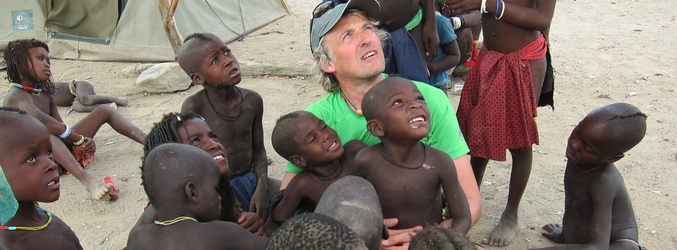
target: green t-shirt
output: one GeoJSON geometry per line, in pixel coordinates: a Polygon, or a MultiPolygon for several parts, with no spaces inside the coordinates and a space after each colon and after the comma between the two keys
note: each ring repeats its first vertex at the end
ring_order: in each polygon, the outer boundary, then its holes
{"type": "MultiPolygon", "coordinates": [[[[425,144],[447,153],[452,159],[456,159],[468,153],[469,151],[459,127],[454,108],[446,94],[442,91],[427,84],[415,81],[413,81],[425,99],[431,113],[430,130],[429,135],[421,140],[425,144]]],[[[356,114],[350,109],[338,92],[330,94],[324,98],[310,105],[306,110],[312,113],[336,131],[342,143],[344,144],[352,140],[359,140],[370,146],[380,143],[380,139],[369,133],[366,127],[367,122],[364,117],[356,114]]],[[[286,172],[298,173],[304,170],[288,162],[286,172]]]]}
{"type": "Polygon", "coordinates": [[[18,204],[8,183],[5,177],[4,173],[0,166],[0,225],[4,225],[6,222],[14,216],[18,208],[18,204]]]}

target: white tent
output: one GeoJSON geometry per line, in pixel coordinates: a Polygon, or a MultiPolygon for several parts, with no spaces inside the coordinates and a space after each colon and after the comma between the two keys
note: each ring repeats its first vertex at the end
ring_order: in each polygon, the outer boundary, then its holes
{"type": "MultiPolygon", "coordinates": [[[[4,49],[10,40],[33,38],[47,42],[50,48],[50,57],[56,58],[101,61],[172,61],[175,57],[170,41],[164,27],[157,0],[1,0],[0,16],[0,50],[4,49]]],[[[184,37],[196,32],[207,32],[216,34],[226,42],[230,42],[287,14],[289,11],[284,0],[180,0],[174,18],[179,33],[184,37]]]]}

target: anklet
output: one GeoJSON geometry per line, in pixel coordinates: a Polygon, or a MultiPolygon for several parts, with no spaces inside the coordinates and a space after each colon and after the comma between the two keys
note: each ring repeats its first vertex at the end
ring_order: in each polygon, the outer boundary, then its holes
{"type": "Polygon", "coordinates": [[[34,231],[38,231],[43,229],[47,227],[52,221],[52,214],[41,207],[37,207],[40,211],[45,212],[48,217],[47,221],[44,225],[40,226],[0,226],[0,230],[16,231],[17,230],[34,231]]]}
{"type": "Polygon", "coordinates": [[[16,87],[32,94],[35,96],[39,96],[40,95],[42,91],[41,89],[28,86],[26,86],[16,83],[12,83],[12,86],[15,87],[16,87]]]}
{"type": "Polygon", "coordinates": [[[195,218],[187,216],[180,216],[173,219],[162,221],[155,220],[153,224],[166,226],[171,225],[177,223],[181,221],[187,220],[191,220],[197,222],[198,222],[195,218]]]}

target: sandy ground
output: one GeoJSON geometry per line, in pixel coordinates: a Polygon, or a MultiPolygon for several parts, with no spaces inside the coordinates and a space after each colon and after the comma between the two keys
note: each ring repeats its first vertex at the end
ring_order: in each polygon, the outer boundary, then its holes
{"type": "MultiPolygon", "coordinates": [[[[556,74],[555,110],[540,107],[538,120],[541,144],[534,147],[533,171],[521,207],[522,229],[507,249],[521,249],[554,245],[540,235],[542,225],[561,221],[564,200],[563,185],[566,140],[573,127],[592,109],[615,102],[632,103],[648,114],[648,131],[644,140],[617,163],[632,198],[640,231],[639,242],[651,249],[677,249],[677,210],[676,191],[677,140],[675,108],[677,95],[674,90],[676,54],[670,47],[677,32],[676,16],[662,0],[590,1],[558,0],[550,34],[552,55],[556,74]]],[[[97,158],[86,170],[99,178],[109,174],[121,190],[120,199],[115,202],[90,200],[82,185],[72,176],[62,177],[61,197],[57,202],[43,205],[70,225],[85,249],[120,249],[125,246],[128,233],[147,202],[140,181],[141,145],[119,135],[108,127],[103,127],[95,138],[98,146],[97,158]]],[[[183,99],[202,88],[194,87],[186,91],[171,94],[149,95],[134,85],[134,78],[126,77],[120,72],[135,63],[116,63],[53,60],[54,81],[87,80],[93,83],[100,94],[127,96],[131,106],[119,108],[120,112],[146,131],[167,112],[178,111],[183,99]]],[[[308,19],[316,1],[287,0],[292,13],[261,29],[250,34],[243,41],[228,44],[239,60],[297,69],[311,64],[308,42],[308,19]]],[[[257,91],[264,97],[265,110],[263,123],[268,154],[274,161],[269,171],[272,177],[282,178],[284,162],[271,148],[270,135],[276,119],[282,114],[303,109],[326,94],[310,77],[246,76],[239,86],[257,91]]],[[[504,207],[507,198],[510,162],[491,162],[484,179],[492,184],[481,186],[484,210],[482,220],[468,233],[473,241],[479,241],[492,229],[504,207]]],[[[66,108],[59,108],[66,122],[73,124],[85,115],[76,113],[65,116],[66,108]]],[[[451,95],[450,100],[456,107],[460,96],[451,95]]]]}

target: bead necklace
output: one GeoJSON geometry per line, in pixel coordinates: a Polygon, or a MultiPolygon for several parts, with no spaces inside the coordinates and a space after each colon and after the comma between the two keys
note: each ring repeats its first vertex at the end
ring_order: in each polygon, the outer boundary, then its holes
{"type": "Polygon", "coordinates": [[[579,167],[578,163],[574,163],[576,168],[577,172],[585,174],[585,173],[589,173],[607,165],[607,163],[603,163],[601,164],[586,170],[581,170],[579,167]]]}
{"type": "Polygon", "coordinates": [[[173,219],[162,221],[155,220],[153,224],[165,226],[171,225],[185,220],[191,220],[195,222],[198,222],[195,218],[187,216],[180,216],[173,219]]]}
{"type": "Polygon", "coordinates": [[[226,121],[232,122],[238,120],[241,115],[243,110],[243,106],[244,98],[242,92],[239,88],[235,87],[234,87],[238,92],[241,98],[241,100],[239,106],[239,110],[236,116],[230,116],[224,115],[222,114],[217,111],[212,103],[208,94],[208,92],[206,89],[204,92],[209,104],[212,109],[217,115],[220,118],[226,121]]]}
{"type": "Polygon", "coordinates": [[[38,231],[43,229],[47,227],[52,221],[52,214],[41,207],[37,207],[39,211],[46,213],[46,214],[48,218],[47,222],[43,225],[39,226],[0,226],[0,230],[16,231],[17,230],[34,231],[38,231]]]}
{"type": "Polygon", "coordinates": [[[398,164],[392,161],[387,157],[386,158],[386,154],[384,150],[384,146],[381,142],[379,149],[379,151],[382,157],[388,162],[398,167],[411,170],[416,170],[422,168],[429,170],[435,167],[433,166],[428,165],[425,163],[426,159],[426,148],[425,144],[421,143],[420,143],[423,147],[423,160],[420,166],[414,167],[410,167],[398,164]]]}
{"type": "Polygon", "coordinates": [[[340,94],[343,99],[348,103],[351,108],[351,112],[353,109],[354,111],[358,116],[362,116],[363,114],[362,110],[361,108],[357,108],[345,95],[343,91],[340,91],[340,94]]]}
{"type": "Polygon", "coordinates": [[[18,83],[12,83],[12,86],[23,90],[34,95],[34,96],[38,96],[40,95],[42,91],[41,89],[28,86],[23,85],[18,83]]]}

